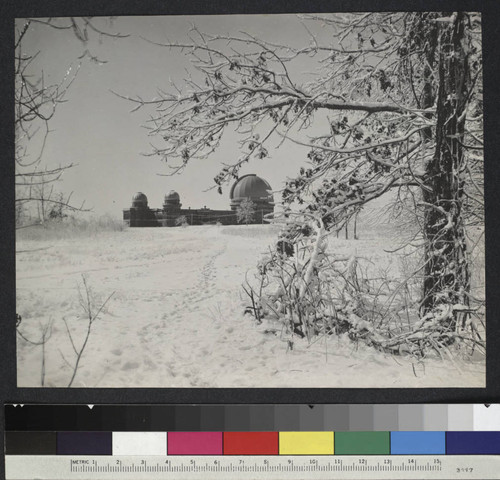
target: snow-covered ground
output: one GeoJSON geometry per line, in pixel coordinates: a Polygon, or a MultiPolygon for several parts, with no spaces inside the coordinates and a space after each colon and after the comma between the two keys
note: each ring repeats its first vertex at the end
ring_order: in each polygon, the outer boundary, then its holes
{"type": "MultiPolygon", "coordinates": [[[[444,361],[430,358],[421,363],[409,357],[387,355],[344,338],[330,337],[308,345],[306,340],[295,338],[294,349],[289,351],[286,340],[266,330],[266,325],[257,326],[251,317],[243,314],[245,301],[240,288],[246,271],[253,268],[260,256],[276,236],[272,226],[254,226],[127,229],[121,232],[105,232],[92,237],[63,239],[52,241],[17,241],[17,311],[23,318],[19,331],[34,342],[40,339],[41,326],[53,320],[52,336],[45,346],[45,366],[42,365],[42,346],[30,344],[17,336],[18,387],[40,386],[44,367],[44,385],[50,387],[66,387],[71,377],[75,356],[63,319],[72,331],[76,349],[83,342],[87,323],[78,296],[78,286],[84,273],[98,303],[114,292],[105,309],[94,324],[73,384],[77,387],[382,387],[485,387],[485,358],[444,361]]],[[[369,254],[371,259],[389,262],[390,256],[385,252],[391,241],[378,242],[367,236],[359,241],[332,239],[330,247],[339,252],[369,254]]]]}

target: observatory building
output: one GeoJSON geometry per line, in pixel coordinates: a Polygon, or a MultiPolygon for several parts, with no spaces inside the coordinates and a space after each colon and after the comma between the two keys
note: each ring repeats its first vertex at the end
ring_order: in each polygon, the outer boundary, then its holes
{"type": "Polygon", "coordinates": [[[192,225],[199,225],[220,223],[224,225],[233,225],[238,224],[237,211],[241,203],[246,200],[252,201],[255,211],[253,221],[248,223],[260,224],[264,222],[264,215],[274,212],[274,203],[271,191],[272,189],[268,182],[254,174],[249,174],[239,178],[232,186],[230,192],[230,210],[213,210],[205,206],[199,209],[183,208],[180,200],[180,196],[176,191],[172,190],[165,195],[162,209],[153,209],[149,207],[146,195],[140,191],[133,196],[131,208],[123,210],[123,220],[129,227],[175,226],[185,223],[192,225]]]}

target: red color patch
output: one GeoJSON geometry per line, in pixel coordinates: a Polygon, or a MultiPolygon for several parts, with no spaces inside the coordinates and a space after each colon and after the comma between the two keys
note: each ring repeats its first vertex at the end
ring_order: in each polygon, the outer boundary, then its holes
{"type": "Polygon", "coordinates": [[[278,432],[224,432],[224,455],[278,455],[279,451],[279,436],[278,432]]]}

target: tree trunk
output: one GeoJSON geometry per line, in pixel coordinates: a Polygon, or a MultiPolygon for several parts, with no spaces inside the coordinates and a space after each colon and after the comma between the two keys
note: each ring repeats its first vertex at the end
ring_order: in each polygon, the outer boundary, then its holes
{"type": "Polygon", "coordinates": [[[312,253],[305,273],[303,279],[302,284],[300,287],[299,295],[298,299],[301,300],[304,296],[311,281],[313,277],[314,270],[316,266],[320,252],[321,245],[324,237],[325,232],[325,228],[322,221],[320,221],[317,230],[316,238],[312,253]]]}
{"type": "MultiPolygon", "coordinates": [[[[467,53],[465,43],[465,19],[462,12],[452,16],[452,21],[442,27],[438,68],[439,87],[437,101],[437,119],[435,137],[435,149],[433,158],[426,167],[426,184],[431,190],[424,190],[424,199],[426,206],[424,216],[424,234],[426,241],[424,291],[422,306],[424,314],[439,310],[440,306],[468,305],[468,294],[470,285],[463,217],[464,183],[461,173],[464,167],[464,152],[462,147],[465,125],[465,112],[470,84],[467,53]]],[[[447,325],[451,330],[456,327],[456,315],[448,315],[446,319],[447,325]]]]}
{"type": "Polygon", "coordinates": [[[359,213],[359,211],[357,211],[354,217],[354,239],[356,240],[358,239],[357,230],[357,221],[359,213]]]}

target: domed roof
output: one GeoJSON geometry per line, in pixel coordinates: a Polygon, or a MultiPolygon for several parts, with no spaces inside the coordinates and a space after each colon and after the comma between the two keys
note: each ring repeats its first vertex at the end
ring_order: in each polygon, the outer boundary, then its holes
{"type": "Polygon", "coordinates": [[[179,195],[176,191],[172,190],[166,195],[165,196],[165,200],[180,200],[180,196],[179,195]]]}
{"type": "Polygon", "coordinates": [[[143,203],[147,204],[148,200],[146,196],[146,195],[141,192],[138,192],[133,196],[132,201],[134,203],[143,203]]]}
{"type": "Polygon", "coordinates": [[[232,187],[230,193],[230,199],[235,200],[243,198],[249,198],[253,200],[265,200],[272,201],[273,199],[272,195],[270,192],[272,189],[268,182],[254,174],[248,174],[238,179],[232,187]]]}

